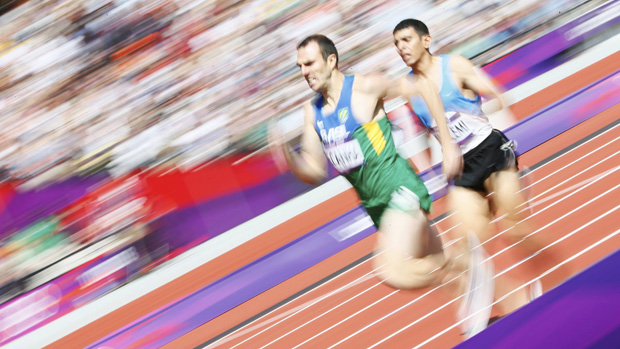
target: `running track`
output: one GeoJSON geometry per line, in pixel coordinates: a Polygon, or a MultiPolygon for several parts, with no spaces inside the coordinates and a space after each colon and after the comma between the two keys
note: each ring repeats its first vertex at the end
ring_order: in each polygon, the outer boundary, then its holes
{"type": "MultiPolygon", "coordinates": [[[[372,235],[165,345],[170,349],[203,346],[229,348],[292,347],[325,348],[337,345],[341,347],[415,347],[423,343],[433,347],[452,347],[463,340],[455,321],[450,299],[436,289],[413,291],[398,291],[379,283],[371,276],[370,257],[375,242],[372,235]]],[[[531,264],[550,272],[541,279],[546,291],[620,247],[617,218],[620,201],[618,171],[620,164],[620,130],[618,120],[620,105],[616,105],[522,155],[518,161],[533,170],[523,178],[532,183],[532,214],[528,219],[536,235],[562,262],[561,268],[543,264],[536,256],[510,270],[512,264],[522,259],[507,244],[495,239],[489,242],[498,277],[514,276],[519,278],[524,265],[531,264]]],[[[123,326],[165,305],[191,293],[358,206],[353,191],[347,191],[288,221],[125,306],[120,308],[49,345],[56,348],[85,347],[123,326]]],[[[620,54],[616,53],[513,105],[514,112],[522,118],[620,69],[620,54]]],[[[453,224],[443,198],[435,202],[435,226],[448,241],[453,224]]],[[[502,220],[493,223],[498,232],[503,232],[502,220]]]]}

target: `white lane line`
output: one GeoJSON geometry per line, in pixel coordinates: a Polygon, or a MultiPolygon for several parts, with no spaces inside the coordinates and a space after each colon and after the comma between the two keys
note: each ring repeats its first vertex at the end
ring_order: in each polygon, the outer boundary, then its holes
{"type": "Polygon", "coordinates": [[[441,236],[456,228],[461,225],[461,223],[457,223],[457,224],[438,234],[438,236],[441,236]]]}
{"type": "Polygon", "coordinates": [[[338,275],[324,283],[323,283],[294,299],[265,314],[249,323],[205,347],[206,348],[213,348],[217,346],[228,342],[255,330],[259,329],[267,325],[284,317],[290,317],[289,315],[298,313],[301,309],[305,309],[321,300],[369,279],[372,274],[376,269],[346,284],[335,291],[312,299],[296,307],[274,317],[269,319],[263,320],[265,317],[279,310],[295,301],[299,301],[303,297],[307,296],[314,291],[315,291],[362,265],[370,261],[377,256],[384,252],[383,251],[374,255],[370,258],[338,275]]]}
{"type": "MultiPolygon", "coordinates": [[[[248,326],[268,315],[276,311],[289,304],[291,303],[286,303],[266,314],[246,325],[240,328],[211,344],[210,345],[205,347],[206,348],[213,348],[219,345],[229,342],[229,341],[239,337],[264,326],[274,321],[273,319],[267,320],[265,320],[269,322],[268,323],[264,323],[262,322],[258,324],[252,326],[251,328],[244,330],[243,329],[248,326]],[[238,331],[242,331],[239,334],[238,331]]],[[[433,226],[446,219],[452,215],[453,214],[451,214],[436,222],[432,224],[430,225],[433,226]]],[[[311,292],[315,290],[324,285],[324,284],[318,286],[314,289],[308,292],[311,292]]],[[[452,244],[459,240],[458,238],[457,240],[454,240],[450,243],[452,244]]],[[[332,279],[325,283],[326,284],[333,280],[333,279],[332,279]]],[[[381,252],[377,254],[377,255],[384,252],[384,251],[381,252]]],[[[337,276],[334,279],[340,276],[341,274],[337,276]]],[[[455,228],[453,227],[448,230],[455,228]]],[[[450,245],[446,245],[445,247],[449,246],[450,245]]],[[[303,296],[307,295],[308,294],[304,294],[303,296]]],[[[372,257],[373,259],[376,255],[372,257]]],[[[362,263],[360,264],[362,264],[366,262],[366,261],[362,263]]],[[[296,298],[298,299],[294,299],[297,300],[300,298],[296,298]]],[[[291,300],[291,302],[294,301],[294,300],[291,300]]],[[[256,334],[253,336],[252,337],[256,336],[256,334]]],[[[345,272],[345,273],[349,271],[349,270],[345,272]]],[[[294,315],[293,313],[291,316],[294,315]]],[[[272,325],[270,328],[273,327],[272,325]]],[[[287,314],[289,314],[288,311],[287,314]]],[[[368,290],[364,291],[365,292],[368,290]]]]}
{"type": "MultiPolygon", "coordinates": [[[[567,196],[548,206],[544,209],[536,213],[535,215],[543,212],[554,205],[563,201],[582,190],[586,189],[590,185],[595,183],[611,174],[619,169],[620,169],[620,166],[619,166],[612,169],[597,175],[589,179],[584,181],[579,184],[587,184],[586,186],[582,186],[567,196]]],[[[571,179],[578,175],[583,173],[587,171],[593,167],[607,160],[611,157],[617,154],[617,153],[602,160],[582,171],[576,175],[570,178],[571,179]]],[[[510,248],[515,246],[519,243],[516,243],[490,257],[486,260],[493,258],[497,256],[501,253],[506,252],[510,248]]],[[[530,236],[551,225],[555,223],[561,219],[557,219],[544,227],[527,236],[530,236]]],[[[574,210],[571,213],[594,201],[598,198],[593,199],[574,210]]],[[[455,228],[457,226],[454,226],[443,232],[440,235],[444,234],[450,230],[455,228]]],[[[546,198],[535,204],[539,204],[548,200],[551,198],[546,198]]],[[[508,271],[507,269],[498,275],[500,275],[508,271]]],[[[520,262],[519,265],[527,260],[527,259],[520,262]]],[[[565,218],[568,214],[565,215],[560,218],[565,218]]],[[[503,232],[496,235],[497,236],[501,235],[503,232]]],[[[606,194],[607,192],[599,196],[599,197],[606,194]]],[[[567,168],[566,165],[563,169],[567,168]]],[[[565,181],[559,184],[565,183],[565,181]]],[[[592,154],[592,152],[588,154],[592,154]]]]}
{"type": "MultiPolygon", "coordinates": [[[[546,271],[538,277],[524,284],[500,298],[496,301],[489,306],[495,305],[505,299],[509,296],[523,288],[533,283],[547,275],[558,269],[569,262],[577,258],[603,243],[619,234],[620,230],[616,230],[616,231],[607,236],[574,255],[568,258],[564,261],[546,271]]],[[[466,318],[462,320],[442,331],[436,334],[413,348],[416,349],[421,347],[429,343],[435,339],[456,327],[460,325],[464,321],[468,319],[466,318]]],[[[475,314],[470,315],[474,316],[475,314]]]]}
{"type": "MultiPolygon", "coordinates": [[[[588,186],[583,186],[578,189],[571,194],[552,204],[554,205],[565,200],[569,197],[575,194],[580,191],[586,189],[590,185],[600,180],[614,172],[620,169],[620,165],[615,168],[610,170],[584,181],[585,183],[589,183],[588,186]]],[[[565,215],[546,225],[546,226],[531,234],[530,235],[534,234],[565,217],[571,213],[594,201],[598,198],[604,195],[609,192],[609,191],[596,198],[591,200],[565,215]]],[[[503,271],[496,276],[501,275],[515,267],[523,263],[534,256],[531,256],[503,271]]],[[[315,318],[304,324],[290,332],[274,340],[271,344],[291,333],[304,326],[308,323],[313,321],[317,318],[315,318]]],[[[517,242],[494,255],[488,258],[487,260],[493,258],[502,253],[507,251],[510,248],[518,244],[517,242]]],[[[551,205],[536,213],[544,212],[547,208],[551,207],[551,205]]],[[[542,249],[545,249],[555,244],[554,243],[542,249]]],[[[562,240],[564,240],[560,238],[556,243],[562,240]]],[[[447,230],[449,231],[455,227],[453,227],[447,230]]],[[[319,316],[320,317],[326,314],[324,313],[319,316]]],[[[361,293],[364,293],[369,290],[366,290],[361,293]]],[[[544,201],[548,201],[547,197],[544,201]]],[[[587,171],[585,170],[579,173],[587,171]]],[[[441,233],[443,234],[448,231],[441,233]]],[[[565,238],[569,236],[568,234],[565,238]]],[[[577,232],[575,231],[573,234],[577,232]]]]}
{"type": "MultiPolygon", "coordinates": [[[[577,189],[564,196],[560,199],[554,202],[549,204],[542,209],[526,217],[521,221],[520,221],[515,224],[519,224],[522,222],[530,219],[540,214],[571,197],[584,190],[618,170],[618,167],[613,168],[613,169],[593,177],[593,179],[577,189]]],[[[512,226],[503,231],[491,237],[481,244],[482,245],[486,244],[508,232],[510,230],[515,228],[512,226]]],[[[530,208],[526,208],[522,211],[529,209],[530,208]]]]}
{"type": "MultiPolygon", "coordinates": [[[[217,346],[225,343],[247,333],[262,327],[266,325],[265,323],[260,323],[245,331],[242,331],[242,333],[237,333],[237,331],[240,331],[246,327],[266,316],[276,311],[289,304],[291,303],[286,303],[279,307],[264,315],[260,318],[255,320],[249,324],[245,325],[245,326],[238,329],[224,337],[204,348],[213,348],[217,346]],[[230,339],[229,336],[233,336],[230,339]],[[222,341],[221,343],[219,342],[222,341]],[[215,344],[218,343],[220,344],[215,344]]],[[[436,222],[430,225],[433,226],[453,215],[455,213],[453,213],[436,222]]],[[[453,240],[448,244],[443,246],[447,247],[455,243],[461,239],[455,239],[457,240],[453,240]]],[[[455,228],[456,226],[450,228],[446,231],[438,235],[442,235],[447,232],[455,228]]],[[[266,320],[270,323],[274,320],[266,320]]],[[[260,333],[258,333],[252,336],[253,337],[254,337],[260,333]]],[[[276,325],[277,324],[273,324],[270,328],[276,325]]],[[[361,292],[363,293],[367,291],[369,291],[368,290],[361,292]]],[[[295,313],[296,314],[291,314],[291,316],[297,314],[295,313]]],[[[317,288],[321,286],[323,285],[319,285],[317,288]]],[[[314,291],[316,289],[314,289],[310,291],[314,291]]],[[[378,254],[385,252],[383,251],[378,254]]],[[[316,303],[312,303],[314,304],[318,303],[317,301],[316,303]]],[[[319,299],[319,301],[321,300],[323,299],[319,299]]],[[[291,300],[291,302],[293,301],[295,300],[291,300]]],[[[374,258],[375,256],[371,257],[374,258]]],[[[247,340],[251,338],[246,339],[247,340]]],[[[301,309],[304,310],[306,309],[301,309]]]]}
{"type": "MultiPolygon", "coordinates": [[[[454,281],[466,272],[464,272],[454,277],[454,278],[443,284],[439,285],[404,305],[378,319],[359,330],[336,343],[328,348],[329,349],[333,348],[360,333],[364,331],[368,328],[381,321],[385,319],[408,306],[417,302],[426,296],[437,290],[442,287],[454,281]]],[[[311,338],[312,339],[343,322],[369,308],[373,305],[394,294],[399,291],[397,290],[384,297],[378,301],[366,307],[336,324],[311,338]]],[[[300,344],[293,348],[294,349],[305,343],[305,342],[300,344]]]]}
{"type": "Polygon", "coordinates": [[[616,211],[620,206],[620,205],[607,212],[593,220],[583,225],[579,228],[566,235],[565,235],[553,242],[537,251],[537,252],[522,260],[503,270],[495,276],[498,277],[506,273],[529,260],[542,252],[555,245],[565,240],[571,236],[593,224],[610,214],[612,212],[616,211]]]}
{"type": "MultiPolygon", "coordinates": [[[[591,142],[596,140],[600,137],[613,130],[620,126],[620,124],[618,124],[588,140],[581,144],[567,151],[552,159],[538,167],[523,175],[521,178],[523,178],[541,169],[559,159],[582,147],[591,142]]],[[[523,191],[529,188],[529,186],[522,188],[523,191]]]]}
{"type": "MultiPolygon", "coordinates": [[[[442,286],[440,285],[427,293],[411,302],[404,305],[385,316],[373,322],[347,337],[330,347],[331,348],[336,345],[340,344],[388,317],[408,306],[419,299],[442,286]]],[[[577,210],[582,208],[614,190],[620,186],[620,183],[613,188],[607,191],[593,199],[581,205],[577,208],[550,223],[544,227],[527,236],[530,236],[568,216],[569,214],[573,213],[577,210]]],[[[620,205],[596,218],[570,233],[566,237],[571,236],[584,229],[588,226],[605,217],[620,208],[620,205]]],[[[505,269],[501,272],[495,275],[494,278],[498,277],[510,270],[521,264],[533,256],[531,256],[519,262],[518,262],[512,266],[505,269]]],[[[518,244],[517,242],[509,247],[484,260],[485,262],[514,246],[518,244]]],[[[558,242],[555,242],[543,248],[535,253],[534,256],[544,250],[558,242]]],[[[360,311],[348,317],[332,327],[334,327],[339,324],[358,314],[360,311]]],[[[565,238],[557,240],[562,242],[565,238]]]]}
{"type": "MultiPolygon", "coordinates": [[[[355,316],[375,305],[395,294],[401,290],[396,289],[387,295],[367,306],[346,318],[324,330],[316,334],[312,337],[308,339],[294,347],[291,349],[295,349],[328,331],[355,316]]],[[[412,303],[421,299],[435,290],[448,284],[455,280],[463,274],[459,274],[459,275],[443,284],[436,287],[422,295],[417,298],[410,303],[412,303]]]]}
{"type": "MultiPolygon", "coordinates": [[[[620,166],[617,166],[600,174],[586,179],[576,184],[570,186],[557,192],[542,199],[530,202],[530,206],[533,207],[539,206],[543,204],[548,201],[552,200],[567,193],[576,191],[589,183],[596,182],[609,175],[619,170],[620,166]]],[[[519,212],[527,211],[530,208],[526,208],[519,212]]]]}
{"type": "MultiPolygon", "coordinates": [[[[542,182],[544,180],[551,177],[561,171],[569,167],[600,150],[619,139],[620,137],[615,139],[592,151],[573,161],[559,169],[536,181],[536,183],[542,182]]],[[[528,187],[522,188],[519,192],[523,191],[531,187],[535,183],[531,183],[528,187]]],[[[604,159],[606,160],[618,154],[620,151],[618,151],[613,154],[604,159]]],[[[549,191],[550,189],[538,195],[531,199],[534,199],[543,194],[549,191]]],[[[602,160],[588,168],[588,169],[602,162],[602,160]]],[[[553,188],[557,187],[559,184],[553,187],[553,188]]],[[[567,182],[565,181],[561,183],[567,182]]],[[[518,205],[520,206],[524,204],[518,205]]]]}
{"type": "Polygon", "coordinates": [[[384,283],[380,281],[371,287],[357,294],[351,298],[326,311],[306,322],[292,330],[279,337],[275,339],[269,343],[259,348],[262,349],[274,343],[292,333],[300,329],[306,325],[311,323],[316,320],[333,311],[353,300],[369,291],[384,283]]]}
{"type": "MultiPolygon", "coordinates": [[[[543,212],[547,209],[567,199],[571,196],[576,194],[581,191],[618,170],[620,166],[617,167],[597,175],[591,178],[586,180],[579,184],[579,188],[568,195],[546,207],[542,210],[536,213],[535,215],[543,212]],[[588,184],[584,186],[583,184],[588,184]]],[[[608,192],[602,194],[561,217],[552,222],[548,224],[542,228],[527,236],[530,236],[566,217],[571,213],[577,210],[582,208],[586,205],[607,194],[608,192]]],[[[500,254],[517,245],[519,243],[515,243],[492,256],[487,259],[488,260],[498,256],[500,254]]],[[[523,263],[533,256],[531,256],[511,267],[513,268],[522,263],[523,263]]],[[[537,205],[549,200],[549,198],[545,198],[544,201],[538,201],[537,205]]],[[[453,227],[438,235],[442,235],[456,227],[453,227]]],[[[498,276],[510,270],[510,269],[502,271],[498,276]]],[[[507,231],[508,229],[503,232],[496,235],[498,236],[507,231]]],[[[580,174],[586,171],[588,171],[584,169],[580,174]]],[[[457,241],[451,241],[452,244],[457,241]]],[[[444,248],[448,246],[445,244],[444,248]]],[[[554,244],[548,245],[550,246],[554,244]]]]}
{"type": "Polygon", "coordinates": [[[422,317],[414,321],[403,328],[394,333],[378,342],[367,348],[371,349],[376,347],[384,342],[389,339],[405,330],[410,327],[420,322],[436,313],[454,303],[464,296],[462,295],[453,299],[438,307],[434,310],[430,312],[422,317]]]}
{"type": "MultiPolygon", "coordinates": [[[[293,311],[286,311],[286,316],[282,316],[282,314],[278,315],[279,320],[268,327],[256,333],[233,346],[229,349],[233,349],[246,342],[269,330],[279,324],[285,321],[307,309],[316,304],[332,296],[340,293],[352,287],[365,281],[369,280],[374,277],[374,272],[380,268],[374,270],[347,284],[346,285],[328,293],[326,295],[318,297],[312,300],[305,303],[301,306],[296,307],[293,311]]],[[[376,284],[369,288],[371,289],[375,287],[379,284],[376,284]]],[[[364,292],[368,291],[367,288],[364,292]]]]}
{"type": "Polygon", "coordinates": [[[620,183],[612,188],[597,196],[582,204],[576,208],[564,214],[558,218],[529,234],[521,240],[503,249],[484,260],[483,263],[494,258],[511,248],[519,244],[526,239],[542,231],[552,225],[565,218],[569,216],[580,209],[598,200],[602,197],[606,195],[620,187],[620,183]]]}

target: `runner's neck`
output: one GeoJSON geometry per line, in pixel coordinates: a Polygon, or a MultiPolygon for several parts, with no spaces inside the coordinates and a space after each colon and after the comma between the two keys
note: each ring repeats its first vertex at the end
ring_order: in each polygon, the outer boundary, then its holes
{"type": "Polygon", "coordinates": [[[435,64],[438,64],[439,56],[433,55],[429,53],[425,53],[415,64],[411,66],[411,68],[415,75],[425,76],[428,77],[432,74],[435,64]]]}
{"type": "Polygon", "coordinates": [[[338,103],[341,94],[342,88],[344,81],[344,74],[337,70],[331,76],[329,85],[326,90],[322,93],[324,100],[323,107],[329,107],[326,109],[335,109],[338,103]]]}

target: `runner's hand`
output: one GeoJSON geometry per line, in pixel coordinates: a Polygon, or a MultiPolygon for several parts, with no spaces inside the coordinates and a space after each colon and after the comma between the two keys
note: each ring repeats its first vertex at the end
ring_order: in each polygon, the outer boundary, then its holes
{"type": "Polygon", "coordinates": [[[274,160],[275,164],[280,172],[284,172],[288,170],[288,166],[284,152],[288,151],[286,142],[279,125],[275,118],[268,121],[267,128],[267,138],[269,150],[274,160]]]}
{"type": "Polygon", "coordinates": [[[461,174],[463,169],[463,158],[460,149],[457,145],[453,144],[450,146],[443,146],[443,154],[442,169],[446,179],[454,179],[458,178],[461,174]]]}

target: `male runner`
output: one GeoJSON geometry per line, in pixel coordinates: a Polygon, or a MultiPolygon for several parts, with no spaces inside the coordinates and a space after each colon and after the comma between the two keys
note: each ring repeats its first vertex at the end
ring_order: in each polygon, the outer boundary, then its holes
{"type": "MultiPolygon", "coordinates": [[[[445,255],[439,239],[430,227],[426,214],[430,209],[432,200],[423,183],[406,160],[398,155],[391,136],[391,125],[383,109],[383,97],[401,95],[406,88],[406,95],[421,93],[438,119],[440,139],[451,142],[439,100],[431,89],[417,91],[410,86],[400,85],[380,76],[344,75],[338,68],[338,53],[332,41],[323,35],[313,35],[303,40],[297,47],[297,64],[310,88],[318,94],[304,106],[305,120],[300,154],[282,144],[271,144],[282,149],[286,160],[293,173],[306,182],[319,183],[327,176],[325,155],[334,166],[352,185],[360,196],[362,204],[379,229],[377,244],[377,255],[373,260],[382,280],[393,287],[409,289],[441,284],[458,275],[455,264],[445,255]]],[[[469,282],[463,273],[456,283],[460,296],[467,287],[465,301],[462,305],[460,315],[468,320],[463,325],[471,336],[485,328],[488,317],[478,311],[492,302],[492,275],[477,261],[469,274],[469,282]]],[[[445,168],[446,173],[459,173],[460,165],[456,147],[444,144],[445,168]]],[[[480,257],[472,252],[472,260],[480,257]]]]}
{"type": "MultiPolygon", "coordinates": [[[[512,226],[508,233],[510,238],[520,241],[531,232],[519,213],[518,207],[526,200],[521,190],[513,142],[509,141],[503,133],[493,128],[481,107],[481,95],[495,99],[496,106],[501,109],[503,104],[497,89],[485,74],[464,57],[443,55],[432,55],[429,51],[431,40],[427,26],[419,20],[407,19],[400,22],[393,31],[394,41],[398,52],[402,59],[413,71],[403,79],[414,86],[422,80],[427,84],[430,79],[439,93],[445,109],[445,115],[453,140],[458,143],[464,158],[463,173],[455,179],[449,194],[449,200],[460,223],[461,232],[466,233],[475,232],[483,242],[490,238],[489,225],[492,216],[498,209],[507,214],[505,218],[512,226]],[[493,193],[490,197],[490,204],[487,200],[488,193],[493,193]]],[[[529,289],[514,294],[502,305],[507,313],[524,304],[542,292],[539,281],[529,289]]],[[[431,115],[425,102],[416,96],[412,96],[410,100],[413,110],[430,132],[437,136],[437,124],[431,115]]],[[[497,292],[504,293],[513,290],[516,286],[497,283],[497,292]]],[[[526,243],[532,243],[531,239],[526,239],[526,243]]]]}

